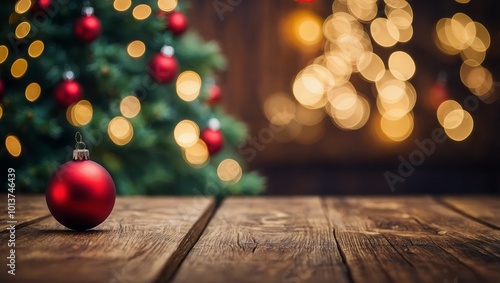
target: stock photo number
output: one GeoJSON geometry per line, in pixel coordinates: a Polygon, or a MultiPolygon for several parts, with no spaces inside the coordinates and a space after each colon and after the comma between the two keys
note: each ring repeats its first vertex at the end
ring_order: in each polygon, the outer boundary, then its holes
{"type": "Polygon", "coordinates": [[[16,186],[15,182],[16,178],[15,170],[12,168],[8,168],[7,177],[8,190],[7,199],[7,211],[8,215],[7,222],[8,226],[6,228],[9,234],[7,245],[9,249],[9,253],[7,257],[8,263],[8,274],[15,275],[16,261],[15,250],[16,230],[15,226],[17,222],[16,218],[15,193],[16,186]]]}

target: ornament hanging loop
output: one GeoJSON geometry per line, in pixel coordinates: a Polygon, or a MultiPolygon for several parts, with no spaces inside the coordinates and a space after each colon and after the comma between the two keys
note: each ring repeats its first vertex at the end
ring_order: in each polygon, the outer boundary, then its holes
{"type": "Polygon", "coordinates": [[[89,152],[86,148],[86,144],[83,142],[83,138],[80,132],[76,132],[75,137],[76,145],[75,143],[75,148],[73,151],[73,160],[77,161],[78,160],[89,160],[89,152]]]}

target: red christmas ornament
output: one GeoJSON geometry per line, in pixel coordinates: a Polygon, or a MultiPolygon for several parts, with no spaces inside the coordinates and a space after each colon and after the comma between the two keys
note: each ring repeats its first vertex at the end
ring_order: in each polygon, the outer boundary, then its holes
{"type": "Polygon", "coordinates": [[[68,228],[79,231],[90,229],[102,223],[109,215],[113,209],[116,197],[116,193],[114,183],[108,172],[99,164],[89,160],[89,153],[81,139],[81,134],[79,140],[73,153],[73,160],[61,165],[52,176],[48,184],[46,192],[46,199],[47,205],[51,213],[57,221],[68,228]],[[78,148],[83,145],[83,149],[78,148]]]}
{"type": "Polygon", "coordinates": [[[73,28],[73,33],[78,39],[80,41],[84,43],[91,43],[99,37],[101,33],[101,25],[100,21],[97,17],[93,15],[93,7],[84,7],[82,13],[83,15],[75,21],[73,28]]]}
{"type": "Polygon", "coordinates": [[[221,90],[219,86],[218,85],[214,85],[210,88],[209,92],[209,96],[207,100],[208,104],[212,106],[217,105],[221,98],[221,90]]]}
{"type": "Polygon", "coordinates": [[[150,61],[148,67],[148,71],[152,78],[157,82],[162,84],[164,83],[168,83],[175,79],[179,71],[178,61],[173,57],[174,49],[170,46],[165,46],[161,48],[161,52],[153,56],[150,61]]]}
{"type": "Polygon", "coordinates": [[[435,84],[431,86],[430,90],[429,90],[427,99],[428,105],[431,109],[437,110],[440,104],[445,101],[451,98],[450,97],[448,90],[446,86],[446,74],[444,73],[440,73],[437,80],[435,84]]]}
{"type": "Polygon", "coordinates": [[[5,86],[2,80],[0,80],[0,101],[2,100],[5,94],[5,86]]]}
{"type": "Polygon", "coordinates": [[[31,11],[35,13],[38,12],[43,11],[47,11],[49,10],[49,6],[53,3],[52,2],[51,0],[37,0],[33,5],[31,11]]]}
{"type": "Polygon", "coordinates": [[[58,105],[65,108],[78,101],[82,98],[83,94],[83,89],[79,83],[74,80],[74,75],[72,71],[68,71],[63,74],[63,78],[54,89],[54,93],[55,99],[58,105]]]}
{"type": "Polygon", "coordinates": [[[208,123],[208,127],[203,130],[200,134],[200,138],[204,141],[207,147],[209,154],[212,155],[218,152],[222,149],[224,142],[224,138],[220,130],[220,122],[215,118],[211,118],[208,123]]]}
{"type": "Polygon", "coordinates": [[[174,36],[179,36],[183,34],[186,30],[188,24],[185,15],[180,12],[176,11],[169,13],[166,18],[166,28],[172,32],[174,36]]]}

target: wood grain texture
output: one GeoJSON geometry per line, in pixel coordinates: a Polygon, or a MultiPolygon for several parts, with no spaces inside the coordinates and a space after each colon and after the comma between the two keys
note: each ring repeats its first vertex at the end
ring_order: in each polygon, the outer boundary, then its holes
{"type": "MultiPolygon", "coordinates": [[[[31,195],[15,194],[15,215],[16,227],[22,227],[50,216],[50,213],[47,207],[44,196],[36,195],[31,195]]],[[[0,234],[8,232],[5,230],[10,224],[7,223],[8,217],[7,192],[1,194],[0,199],[1,214],[0,215],[0,234]]]]}
{"type": "Polygon", "coordinates": [[[460,197],[442,197],[438,198],[438,200],[458,211],[482,223],[495,229],[500,229],[500,198],[496,198],[492,196],[462,196],[460,197]]]}
{"type": "MultiPolygon", "coordinates": [[[[74,232],[63,227],[51,217],[23,228],[16,231],[16,250],[17,260],[15,277],[4,272],[0,272],[0,282],[84,282],[125,283],[166,281],[179,264],[201,233],[216,206],[212,198],[193,198],[171,197],[167,198],[129,197],[118,198],[113,212],[104,223],[92,230],[84,232],[74,232]]],[[[5,267],[7,251],[6,245],[0,246],[1,264],[5,267]]],[[[7,238],[7,234],[1,234],[2,244],[7,238]]]]}
{"type": "Polygon", "coordinates": [[[349,282],[338,248],[321,206],[320,198],[314,197],[278,198],[268,197],[248,198],[239,197],[226,199],[216,213],[197,243],[190,252],[172,282],[334,282],[349,282]]]}
{"type": "Polygon", "coordinates": [[[432,197],[401,197],[397,198],[371,197],[358,197],[354,198],[325,198],[324,203],[326,213],[332,226],[335,230],[335,235],[354,282],[447,282],[454,282],[455,278],[460,282],[500,282],[500,245],[500,235],[497,231],[463,216],[434,201],[432,197]]]}

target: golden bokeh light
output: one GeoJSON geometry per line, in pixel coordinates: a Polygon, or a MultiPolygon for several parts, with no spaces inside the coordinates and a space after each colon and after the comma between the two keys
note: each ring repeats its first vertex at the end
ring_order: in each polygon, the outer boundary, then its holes
{"type": "Polygon", "coordinates": [[[322,39],[322,19],[315,13],[309,10],[297,10],[287,15],[284,19],[281,25],[282,33],[285,37],[285,39],[298,48],[307,48],[318,44],[322,39]]]}
{"type": "Polygon", "coordinates": [[[404,9],[391,9],[388,14],[388,20],[392,22],[399,30],[403,29],[407,29],[412,26],[413,18],[413,12],[410,5],[405,6],[406,9],[410,9],[409,11],[404,9]]]}
{"type": "Polygon", "coordinates": [[[437,110],[437,118],[441,126],[445,127],[445,119],[448,114],[455,110],[463,110],[460,104],[457,102],[453,100],[446,100],[440,104],[437,110]]]}
{"type": "Polygon", "coordinates": [[[398,85],[391,85],[389,82],[389,87],[383,89],[391,90],[392,89],[397,92],[402,91],[396,95],[384,94],[386,95],[378,95],[377,100],[377,107],[380,113],[385,119],[392,120],[398,120],[409,113],[413,108],[416,102],[416,93],[414,87],[407,82],[403,89],[398,85]]]}
{"type": "Polygon", "coordinates": [[[19,39],[21,39],[27,36],[29,33],[31,29],[31,26],[29,22],[22,22],[16,27],[15,32],[15,36],[19,39]]]}
{"type": "Polygon", "coordinates": [[[389,7],[395,9],[401,9],[407,6],[408,4],[406,0],[384,0],[385,4],[389,7]]]}
{"type": "Polygon", "coordinates": [[[188,102],[196,99],[199,95],[202,83],[200,76],[196,72],[192,71],[185,71],[179,75],[176,82],[176,90],[179,97],[183,100],[188,102]]]}
{"type": "Polygon", "coordinates": [[[9,51],[7,47],[8,46],[2,45],[0,45],[0,64],[4,62],[7,58],[9,53],[9,51]]]}
{"type": "Polygon", "coordinates": [[[128,55],[134,58],[136,58],[140,57],[144,54],[146,50],[146,46],[145,45],[142,41],[138,40],[135,40],[128,44],[127,49],[127,51],[128,55]]]}
{"type": "Polygon", "coordinates": [[[191,165],[194,167],[201,167],[207,164],[209,160],[209,153],[206,145],[204,141],[200,139],[198,139],[194,145],[186,148],[183,148],[183,156],[186,161],[191,165]]]}
{"type": "Polygon", "coordinates": [[[139,100],[136,96],[126,96],[121,100],[120,105],[120,111],[123,116],[127,118],[133,118],[138,115],[141,109],[141,104],[139,100]]]}
{"type": "Polygon", "coordinates": [[[291,122],[295,118],[296,108],[296,103],[285,93],[278,92],[273,94],[266,99],[264,103],[264,113],[266,117],[269,121],[275,125],[285,125],[291,122]]]}
{"type": "Polygon", "coordinates": [[[18,157],[21,153],[22,147],[20,141],[18,137],[13,135],[10,135],[6,137],[5,144],[6,148],[10,155],[14,157],[18,157]]]}
{"type": "Polygon", "coordinates": [[[352,73],[352,68],[351,64],[348,60],[343,54],[342,52],[328,51],[322,58],[318,63],[327,68],[330,72],[332,76],[334,84],[332,85],[341,85],[345,83],[349,80],[352,73]]]}
{"type": "Polygon", "coordinates": [[[359,58],[356,63],[357,68],[362,77],[369,81],[374,82],[378,81],[384,76],[385,72],[385,66],[381,58],[376,54],[372,52],[364,52],[359,58]]]}
{"type": "Polygon", "coordinates": [[[312,109],[306,108],[300,105],[299,104],[296,108],[296,120],[301,124],[307,126],[312,126],[317,124],[321,122],[323,119],[325,115],[325,111],[322,109],[312,109]]]}
{"type": "Polygon", "coordinates": [[[410,25],[408,28],[404,29],[399,29],[399,42],[404,43],[408,42],[413,36],[413,26],[410,25]]]}
{"type": "Polygon", "coordinates": [[[302,127],[300,133],[295,139],[295,141],[301,144],[306,145],[311,145],[319,141],[324,135],[325,131],[325,127],[323,123],[321,123],[311,126],[306,126],[302,127]]]}
{"type": "Polygon", "coordinates": [[[82,100],[73,105],[71,109],[71,114],[72,120],[75,126],[83,126],[89,123],[91,120],[93,116],[93,108],[90,102],[86,100],[82,100]]]}
{"type": "Polygon", "coordinates": [[[181,120],[176,126],[174,130],[174,138],[177,144],[182,147],[186,148],[194,146],[197,142],[199,138],[200,131],[199,127],[195,122],[188,120],[181,120]]]}
{"type": "Polygon", "coordinates": [[[399,142],[404,140],[410,136],[413,130],[414,126],[414,122],[412,113],[411,112],[396,120],[387,119],[387,118],[383,116],[380,117],[380,125],[382,132],[389,140],[399,142]]]}
{"type": "Polygon", "coordinates": [[[19,0],[15,5],[15,12],[18,14],[22,14],[28,11],[30,8],[32,4],[32,1],[30,0],[19,0]]]}
{"type": "Polygon", "coordinates": [[[326,103],[325,95],[326,91],[335,85],[333,77],[329,70],[323,66],[316,64],[308,66],[297,75],[293,84],[292,88],[294,96],[299,103],[308,108],[316,109],[323,107],[326,103]]]}
{"type": "Polygon", "coordinates": [[[399,31],[394,23],[384,18],[377,18],[371,22],[370,28],[370,32],[373,39],[377,44],[383,47],[389,47],[393,46],[398,42],[399,38],[399,31]]]}
{"type": "Polygon", "coordinates": [[[413,59],[409,54],[402,51],[396,51],[391,54],[389,58],[388,63],[389,69],[394,76],[395,77],[400,80],[408,80],[412,78],[415,73],[416,69],[415,63],[413,59]]]}
{"type": "Polygon", "coordinates": [[[470,60],[469,62],[476,62],[473,64],[477,65],[482,64],[484,61],[486,56],[486,52],[484,51],[478,51],[472,48],[472,47],[468,47],[465,49],[460,51],[460,53],[461,57],[464,62],[470,60]]]}
{"type": "Polygon", "coordinates": [[[467,60],[461,65],[460,72],[460,76],[462,83],[470,89],[472,93],[480,97],[488,94],[493,87],[493,77],[490,71],[480,65],[471,64],[471,62],[474,63],[476,62],[471,60],[467,60]]]}
{"type": "Polygon", "coordinates": [[[28,101],[32,102],[36,101],[39,97],[41,93],[41,88],[39,84],[35,82],[32,82],[26,87],[25,92],[25,96],[28,101]]]}
{"type": "Polygon", "coordinates": [[[133,17],[137,20],[143,20],[147,18],[151,15],[152,11],[151,7],[149,5],[145,4],[139,4],[134,8],[132,13],[133,17]]]}
{"type": "Polygon", "coordinates": [[[14,62],[11,67],[11,73],[14,78],[19,78],[23,76],[26,72],[28,67],[28,63],[25,59],[21,58],[20,58],[15,61],[14,62]]]}
{"type": "Polygon", "coordinates": [[[377,0],[347,0],[347,7],[349,12],[355,17],[359,20],[363,22],[368,22],[374,19],[377,14],[378,10],[377,4],[377,0]]]}
{"type": "Polygon", "coordinates": [[[108,125],[108,134],[112,142],[117,145],[122,146],[128,144],[132,140],[133,134],[133,128],[130,122],[126,118],[119,116],[117,116],[110,121],[108,125]]]}
{"type": "Polygon", "coordinates": [[[456,2],[462,4],[466,4],[470,2],[470,0],[455,0],[456,2]]]}
{"type": "Polygon", "coordinates": [[[34,40],[30,45],[28,49],[28,53],[30,57],[35,58],[39,57],[42,53],[44,50],[44,44],[43,42],[39,40],[34,40]]]}
{"type": "Polygon", "coordinates": [[[457,116],[456,112],[457,113],[461,113],[457,117],[453,117],[449,119],[445,119],[445,121],[450,120],[452,121],[450,127],[444,127],[445,132],[450,139],[457,141],[463,141],[472,133],[474,125],[473,119],[469,112],[462,110],[455,110],[451,112],[446,116],[457,116]]]}
{"type": "Polygon", "coordinates": [[[474,26],[476,31],[476,36],[470,46],[475,50],[477,51],[481,51],[485,52],[489,47],[491,42],[490,34],[485,26],[478,22],[474,22],[474,26]]]}
{"type": "Polygon", "coordinates": [[[117,11],[121,12],[125,11],[129,9],[132,3],[132,1],[130,0],[114,0],[113,5],[114,9],[117,11]]]}
{"type": "Polygon", "coordinates": [[[3,114],[3,109],[1,105],[0,106],[0,120],[2,118],[3,114]]]}
{"type": "Polygon", "coordinates": [[[221,162],[217,168],[217,174],[220,179],[225,182],[232,183],[232,184],[237,183],[240,179],[242,175],[242,169],[238,162],[233,159],[226,159],[221,162]]]}
{"type": "Polygon", "coordinates": [[[332,102],[328,105],[331,106],[330,110],[328,111],[335,125],[341,129],[348,130],[355,130],[359,129],[365,125],[368,120],[370,113],[370,108],[368,102],[362,97],[358,95],[346,92],[338,94],[337,99],[329,102],[332,102]]]}
{"type": "Polygon", "coordinates": [[[445,116],[445,117],[442,125],[444,129],[453,129],[458,127],[462,122],[465,116],[465,111],[461,109],[456,109],[451,111],[445,116]]]}
{"type": "Polygon", "coordinates": [[[178,2],[177,0],[158,0],[157,4],[158,4],[159,9],[165,12],[170,12],[174,10],[177,6],[178,2]]]}

